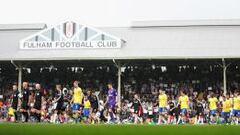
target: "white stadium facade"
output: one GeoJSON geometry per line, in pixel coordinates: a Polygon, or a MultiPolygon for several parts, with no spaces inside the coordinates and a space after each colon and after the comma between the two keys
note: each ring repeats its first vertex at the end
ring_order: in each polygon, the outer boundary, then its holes
{"type": "MultiPolygon", "coordinates": [[[[171,62],[176,64],[187,63],[202,64],[211,63],[216,63],[220,65],[222,69],[222,75],[223,89],[226,94],[227,88],[227,79],[228,66],[232,64],[239,65],[240,51],[240,20],[194,20],[162,21],[143,21],[133,22],[131,27],[102,27],[96,28],[81,24],[82,23],[71,21],[66,21],[49,27],[45,24],[4,24],[0,25],[0,76],[6,75],[5,71],[12,73],[13,72],[20,89],[22,81],[25,80],[23,71],[27,68],[33,69],[36,67],[49,65],[58,66],[64,66],[68,65],[77,66],[87,64],[97,63],[100,65],[108,64],[116,68],[116,86],[120,98],[122,88],[121,83],[121,77],[122,67],[129,63],[156,63],[166,65],[171,62]]],[[[5,81],[2,76],[0,81],[5,81]]]]}

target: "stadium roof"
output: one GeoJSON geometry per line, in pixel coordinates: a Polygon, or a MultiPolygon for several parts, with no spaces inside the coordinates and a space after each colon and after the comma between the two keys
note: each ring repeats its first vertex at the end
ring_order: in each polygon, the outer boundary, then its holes
{"type": "Polygon", "coordinates": [[[136,21],[132,22],[132,27],[140,28],[143,27],[180,27],[197,26],[240,26],[240,19],[226,19],[222,20],[167,20],[149,21],[136,21]]]}
{"type": "Polygon", "coordinates": [[[30,24],[18,25],[12,24],[0,25],[0,42],[1,46],[0,53],[0,61],[19,60],[68,60],[91,59],[202,59],[209,58],[207,59],[218,58],[240,58],[239,49],[240,51],[240,20],[200,20],[190,21],[192,20],[184,21],[155,21],[133,22],[131,27],[102,27],[98,28],[99,31],[108,34],[125,41],[120,48],[115,48],[95,49],[91,48],[77,49],[52,49],[48,50],[44,49],[34,50],[30,50],[20,49],[19,45],[19,41],[40,32],[45,29],[46,29],[45,24],[30,24]]]}
{"type": "Polygon", "coordinates": [[[0,24],[0,31],[7,31],[14,30],[12,31],[23,30],[41,30],[48,27],[46,26],[48,25],[41,23],[38,23],[34,24],[0,24]]]}

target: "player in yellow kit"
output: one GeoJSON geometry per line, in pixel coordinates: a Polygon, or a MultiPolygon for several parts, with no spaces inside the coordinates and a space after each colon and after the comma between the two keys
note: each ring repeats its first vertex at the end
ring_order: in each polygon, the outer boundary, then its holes
{"type": "Polygon", "coordinates": [[[90,112],[91,104],[87,96],[84,96],[83,110],[83,116],[86,121],[87,124],[87,122],[90,123],[89,116],[90,116],[90,112]]]}
{"type": "Polygon", "coordinates": [[[72,116],[74,119],[76,123],[80,122],[80,120],[82,112],[82,103],[83,95],[82,90],[79,86],[79,82],[78,81],[74,81],[73,86],[74,86],[72,100],[71,99],[73,113],[72,116]]]}
{"type": "Polygon", "coordinates": [[[231,110],[231,106],[232,106],[230,98],[229,100],[229,96],[227,93],[227,95],[223,97],[222,105],[222,109],[221,116],[224,120],[223,123],[229,123],[229,119],[231,110]]]}
{"type": "Polygon", "coordinates": [[[181,111],[180,115],[178,119],[178,122],[177,123],[179,124],[181,120],[183,124],[184,123],[186,122],[187,109],[189,108],[189,98],[186,94],[186,93],[182,91],[181,94],[180,98],[179,96],[178,104],[180,104],[181,111]]]}
{"type": "Polygon", "coordinates": [[[166,115],[167,109],[166,111],[167,105],[167,103],[168,99],[166,93],[165,95],[165,91],[161,90],[159,90],[159,94],[160,92],[159,97],[159,117],[158,124],[161,124],[162,120],[164,122],[162,123],[167,123],[166,119],[166,115]]]}
{"type": "Polygon", "coordinates": [[[83,95],[82,90],[79,86],[78,87],[79,83],[78,81],[74,81],[73,85],[74,85],[73,95],[72,100],[73,106],[72,104],[72,109],[75,111],[81,110],[79,109],[82,107],[82,103],[83,95]]]}
{"type": "Polygon", "coordinates": [[[210,113],[210,123],[215,123],[216,121],[217,106],[218,100],[214,95],[214,94],[213,92],[208,100],[210,113]]]}
{"type": "Polygon", "coordinates": [[[238,92],[236,92],[234,93],[233,104],[233,119],[235,124],[239,124],[240,118],[240,96],[238,92]]]}

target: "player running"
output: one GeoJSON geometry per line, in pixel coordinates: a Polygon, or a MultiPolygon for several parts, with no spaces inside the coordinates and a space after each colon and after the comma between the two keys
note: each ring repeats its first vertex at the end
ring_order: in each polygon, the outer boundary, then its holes
{"type": "Polygon", "coordinates": [[[161,90],[159,90],[159,94],[160,92],[159,97],[159,115],[158,124],[161,124],[163,121],[163,124],[166,124],[167,122],[166,114],[167,112],[167,105],[168,99],[166,93],[165,95],[165,91],[161,90]]]}
{"type": "Polygon", "coordinates": [[[180,115],[178,119],[177,125],[178,124],[179,124],[181,120],[183,124],[187,122],[186,121],[187,110],[189,107],[189,98],[186,94],[186,93],[182,91],[181,93],[181,97],[180,95],[178,102],[180,105],[181,110],[180,115]]]}
{"type": "Polygon", "coordinates": [[[210,116],[210,124],[212,124],[216,123],[216,118],[217,108],[218,100],[214,95],[214,94],[213,92],[210,96],[210,98],[208,100],[209,104],[210,116]]]}

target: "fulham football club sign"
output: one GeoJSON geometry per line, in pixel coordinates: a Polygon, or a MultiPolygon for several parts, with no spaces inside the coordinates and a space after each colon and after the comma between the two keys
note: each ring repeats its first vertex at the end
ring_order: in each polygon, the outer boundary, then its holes
{"type": "Polygon", "coordinates": [[[83,49],[81,48],[90,49],[99,49],[103,48],[108,49],[120,49],[123,42],[123,40],[119,38],[101,31],[95,28],[94,28],[84,25],[79,24],[72,21],[67,21],[41,31],[24,39],[20,41],[20,49],[32,50],[41,49],[83,49]]]}

